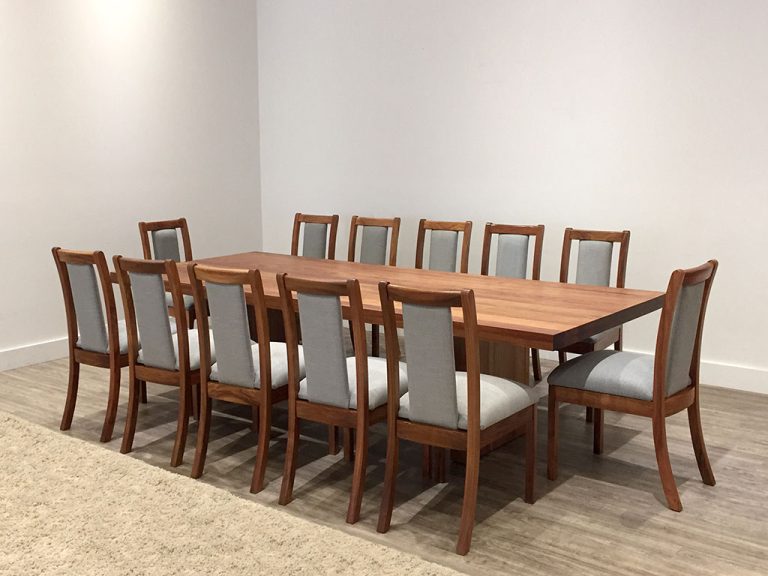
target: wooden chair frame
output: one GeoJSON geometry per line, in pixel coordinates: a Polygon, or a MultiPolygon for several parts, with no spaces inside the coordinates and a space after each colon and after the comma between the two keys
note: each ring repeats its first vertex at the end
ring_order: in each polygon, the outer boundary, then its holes
{"type": "Polygon", "coordinates": [[[359,282],[355,280],[327,282],[289,277],[285,274],[277,274],[277,280],[285,325],[288,356],[289,386],[288,399],[289,406],[288,437],[284,472],[279,501],[282,506],[292,501],[299,439],[300,420],[308,420],[355,431],[354,469],[352,487],[346,520],[350,524],[358,522],[364,489],[368,452],[368,427],[387,418],[387,404],[371,410],[369,406],[368,369],[362,302],[359,282]],[[349,299],[349,316],[354,328],[356,368],[357,408],[345,408],[303,400],[298,397],[299,382],[297,309],[294,300],[294,292],[333,296],[349,299]]]}
{"type": "Polygon", "coordinates": [[[191,242],[188,224],[186,218],[180,218],[171,220],[144,222],[139,222],[139,228],[144,259],[149,260],[155,260],[153,253],[151,239],[151,232],[155,231],[164,230],[177,229],[181,231],[182,243],[184,252],[183,257],[184,261],[189,261],[193,260],[191,242]]]}
{"type": "MultiPolygon", "coordinates": [[[[372,226],[385,227],[390,229],[390,236],[388,266],[397,266],[397,255],[400,225],[401,221],[399,217],[391,218],[380,218],[364,217],[353,215],[351,221],[348,252],[348,261],[352,262],[356,261],[356,250],[358,231],[358,227],[372,226]]],[[[380,336],[379,325],[375,324],[371,326],[371,339],[372,355],[378,358],[380,351],[380,336]]]]}
{"type": "Polygon", "coordinates": [[[603,450],[603,410],[609,410],[652,418],[653,433],[657,463],[664,493],[669,508],[678,512],[682,510],[682,506],[670,463],[666,434],[666,417],[687,409],[694,450],[700,473],[705,484],[715,486],[715,481],[706,450],[701,423],[699,403],[699,377],[701,344],[705,314],[711,287],[719,263],[715,259],[693,269],[674,271],[670,278],[660,321],[655,353],[653,396],[651,401],[550,385],[549,389],[548,446],[548,478],[555,481],[558,474],[559,403],[564,402],[592,407],[594,411],[594,430],[593,453],[600,454],[603,450]],[[682,286],[701,283],[705,284],[690,370],[691,385],[671,396],[666,396],[666,373],[673,318],[682,286]]]}
{"type": "MultiPolygon", "coordinates": [[[[490,260],[492,239],[494,235],[512,234],[517,235],[525,235],[534,238],[533,258],[531,276],[531,280],[540,280],[542,254],[545,225],[515,225],[495,224],[490,222],[485,225],[481,264],[481,275],[489,275],[490,260]]],[[[539,349],[531,348],[531,356],[535,381],[540,381],[542,377],[539,349]]]]}
{"type": "Polygon", "coordinates": [[[137,420],[139,399],[142,383],[149,382],[179,387],[180,391],[177,430],[170,466],[175,467],[182,463],[187,436],[190,413],[196,411],[200,370],[190,370],[187,315],[183,312],[184,308],[178,272],[177,263],[171,260],[162,261],[130,259],[115,255],[113,259],[124,305],[128,339],[129,383],[129,399],[125,430],[121,447],[121,453],[131,453],[137,420]],[[177,332],[173,337],[177,338],[179,370],[171,370],[147,366],[138,362],[139,344],[137,323],[129,273],[163,274],[174,303],[172,315],[176,322],[177,332]]]}
{"type": "Polygon", "coordinates": [[[480,389],[479,344],[474,294],[473,290],[451,291],[424,291],[390,285],[382,281],[379,286],[384,321],[388,371],[387,452],[384,488],[377,529],[381,534],[389,530],[393,508],[398,464],[399,440],[403,439],[440,448],[466,452],[466,476],[459,535],[456,552],[463,555],[469,551],[475,521],[481,449],[524,428],[526,440],[525,502],[534,502],[536,443],[536,404],[532,405],[484,429],[480,429],[480,389]],[[464,336],[466,340],[466,363],[468,379],[468,430],[450,429],[411,421],[398,416],[400,406],[399,387],[399,372],[400,350],[394,302],[433,306],[461,308],[463,316],[464,336]]]}
{"type": "Polygon", "coordinates": [[[80,364],[109,369],[110,378],[107,407],[100,439],[101,443],[111,441],[114,428],[119,399],[121,368],[128,365],[128,354],[120,354],[120,349],[116,305],[109,271],[104,253],[100,251],[90,252],[66,250],[54,246],[52,252],[57,268],[61,284],[67,320],[68,335],[69,369],[68,386],[65,406],[60,425],[62,431],[70,429],[76,404],[79,382],[80,364]],[[98,276],[105,312],[105,319],[107,328],[108,352],[102,353],[84,350],[77,347],[78,333],[77,318],[67,264],[81,264],[94,266],[98,276]]]}
{"type": "Polygon", "coordinates": [[[421,219],[419,223],[416,251],[415,268],[419,269],[423,268],[424,251],[426,234],[426,230],[435,230],[454,231],[462,233],[462,240],[460,258],[460,273],[468,273],[468,267],[470,242],[472,227],[472,221],[457,222],[437,221],[425,219],[421,219]]]}
{"type": "Polygon", "coordinates": [[[339,217],[338,215],[313,215],[296,213],[294,219],[291,247],[291,255],[295,256],[299,255],[299,241],[301,233],[301,228],[303,223],[313,223],[330,225],[326,255],[327,259],[331,260],[335,260],[336,243],[339,217]]]}
{"type": "Polygon", "coordinates": [[[225,269],[190,263],[188,270],[199,319],[201,371],[201,407],[195,456],[191,477],[199,478],[203,473],[208,447],[212,414],[212,398],[252,407],[256,427],[259,433],[259,440],[250,491],[255,494],[263,489],[270,440],[272,406],[288,398],[288,385],[272,389],[272,381],[269,325],[261,276],[258,270],[225,269]],[[252,296],[252,305],[248,307],[248,315],[253,314],[259,349],[260,388],[251,388],[210,380],[211,366],[210,341],[205,282],[230,285],[239,285],[252,296]]]}

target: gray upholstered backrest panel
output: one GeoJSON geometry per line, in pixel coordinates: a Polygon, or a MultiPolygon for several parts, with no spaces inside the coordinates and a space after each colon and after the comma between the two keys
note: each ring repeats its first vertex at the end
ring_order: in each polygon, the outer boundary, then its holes
{"type": "Polygon", "coordinates": [[[580,240],[579,244],[577,266],[576,283],[589,285],[606,286],[610,286],[610,277],[613,246],[613,242],[586,240],[580,240]]]}
{"type": "Polygon", "coordinates": [[[344,342],[341,305],[339,297],[298,293],[300,323],[307,379],[308,397],[310,401],[341,407],[349,408],[350,394],[344,342]]]}
{"type": "Polygon", "coordinates": [[[108,352],[108,336],[101,296],[98,285],[95,267],[91,264],[78,264],[66,263],[71,286],[77,320],[79,336],[77,346],[85,350],[103,353],[108,352]]]}
{"type": "Polygon", "coordinates": [[[302,256],[322,259],[326,258],[327,232],[327,224],[317,223],[304,223],[303,227],[302,256]]]}
{"type": "Polygon", "coordinates": [[[173,345],[170,321],[166,304],[163,277],[158,274],[146,274],[129,272],[131,289],[140,339],[143,363],[150,366],[172,370],[176,368],[176,356],[173,345]]]}
{"type": "Polygon", "coordinates": [[[360,262],[371,264],[386,264],[387,260],[387,250],[388,228],[380,226],[363,226],[360,256],[360,262]]]}
{"type": "Polygon", "coordinates": [[[496,275],[505,277],[525,279],[527,275],[528,263],[529,239],[529,235],[511,234],[499,234],[497,244],[496,269],[496,275]]]}
{"type": "Polygon", "coordinates": [[[679,296],[671,327],[666,370],[666,390],[667,396],[673,394],[688,386],[690,382],[690,370],[693,352],[695,345],[705,285],[704,281],[701,283],[682,287],[679,296]]]}
{"type": "Polygon", "coordinates": [[[456,429],[458,424],[458,415],[452,320],[450,308],[403,304],[403,321],[410,407],[409,418],[413,421],[456,429]]]}
{"type": "Polygon", "coordinates": [[[249,325],[243,287],[239,285],[229,285],[206,282],[207,297],[210,310],[211,325],[215,345],[218,380],[223,383],[253,388],[257,379],[252,355],[249,325]]]}
{"type": "Polygon", "coordinates": [[[157,260],[168,260],[181,261],[180,249],[178,239],[178,234],[177,229],[170,229],[156,230],[151,232],[154,257],[157,260]]]}
{"type": "Polygon", "coordinates": [[[430,230],[429,257],[428,269],[433,270],[456,272],[456,265],[459,233],[455,231],[445,230],[430,230]]]}

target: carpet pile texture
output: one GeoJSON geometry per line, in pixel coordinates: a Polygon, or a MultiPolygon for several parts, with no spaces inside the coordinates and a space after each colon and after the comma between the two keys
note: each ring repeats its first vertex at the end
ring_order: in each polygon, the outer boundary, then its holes
{"type": "Polygon", "coordinates": [[[0,413],[0,574],[93,575],[245,574],[304,575],[332,574],[356,576],[390,574],[414,576],[453,575],[457,572],[338,530],[295,517],[290,513],[241,498],[201,482],[148,465],[135,459],[0,413]]]}

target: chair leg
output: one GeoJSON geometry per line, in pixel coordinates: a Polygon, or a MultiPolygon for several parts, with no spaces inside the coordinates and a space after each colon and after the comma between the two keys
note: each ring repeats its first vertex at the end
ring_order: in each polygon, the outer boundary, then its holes
{"type": "Polygon", "coordinates": [[[665,424],[665,417],[653,416],[653,432],[656,455],[658,467],[663,489],[667,502],[668,507],[672,510],[678,512],[682,511],[682,507],[671,466],[667,443],[665,424]]]}
{"type": "Polygon", "coordinates": [[[531,415],[526,427],[526,460],[525,464],[526,468],[525,473],[525,501],[532,504],[535,500],[536,453],[537,441],[537,407],[535,403],[529,408],[531,415]]]}
{"type": "Polygon", "coordinates": [[[279,504],[286,505],[292,500],[292,494],[295,476],[299,437],[299,421],[297,417],[289,411],[288,434],[288,439],[285,457],[284,470],[279,499],[279,504]]]}
{"type": "Polygon", "coordinates": [[[380,351],[380,334],[379,325],[371,325],[371,339],[372,357],[379,357],[380,351]]]}
{"type": "Polygon", "coordinates": [[[254,433],[259,431],[259,415],[260,407],[252,404],[251,409],[252,414],[251,419],[251,429],[254,433]]]}
{"type": "Polygon", "coordinates": [[[148,403],[147,390],[147,385],[146,381],[140,381],[140,401],[143,405],[148,403]]]}
{"type": "Polygon", "coordinates": [[[196,479],[202,476],[204,469],[209,441],[211,417],[212,417],[212,402],[208,395],[206,386],[202,386],[200,419],[198,426],[196,448],[191,477],[196,479]]]}
{"type": "MultiPolygon", "coordinates": [[[[391,523],[391,518],[393,510],[398,466],[399,448],[399,440],[392,430],[388,435],[384,485],[378,520],[377,529],[378,533],[385,533],[389,530],[391,523]]],[[[425,449],[430,448],[425,445],[425,449]]]]}
{"type": "Polygon", "coordinates": [[[76,403],[79,383],[80,364],[70,356],[69,369],[68,386],[65,406],[60,425],[60,430],[70,430],[76,403]]]}
{"type": "Polygon", "coordinates": [[[178,413],[177,430],[174,446],[170,463],[171,467],[177,467],[183,462],[183,458],[187,435],[191,404],[192,387],[186,376],[183,376],[180,386],[180,392],[178,413]]]}
{"type": "Polygon", "coordinates": [[[697,462],[703,482],[708,485],[715,486],[716,482],[709,460],[704,440],[699,407],[698,390],[696,398],[692,405],[688,407],[688,417],[694,450],[697,462]]]}
{"type": "Polygon", "coordinates": [[[355,437],[354,429],[344,427],[342,431],[343,450],[344,460],[345,463],[351,463],[354,459],[354,435],[355,437]]]}
{"type": "Polygon", "coordinates": [[[604,410],[595,408],[593,411],[593,453],[597,455],[602,454],[604,445],[603,439],[604,435],[604,410]]]}
{"type": "Polygon", "coordinates": [[[359,519],[362,500],[365,487],[365,483],[368,451],[368,430],[366,426],[355,430],[355,452],[352,488],[346,520],[347,523],[352,524],[356,523],[359,519]]]}
{"type": "Polygon", "coordinates": [[[132,446],[136,427],[140,392],[140,382],[135,377],[132,369],[130,373],[128,409],[126,419],[125,427],[120,451],[124,454],[132,452],[132,446]]]}
{"type": "Polygon", "coordinates": [[[550,386],[549,390],[548,401],[548,454],[547,473],[548,479],[553,481],[557,479],[558,473],[558,453],[559,431],[559,405],[556,395],[556,387],[550,386]]]}
{"type": "Polygon", "coordinates": [[[191,403],[192,415],[194,419],[199,421],[200,413],[200,394],[201,386],[198,384],[193,384],[190,389],[191,393],[191,403]]]}
{"type": "Polygon", "coordinates": [[[338,442],[338,428],[334,425],[328,424],[328,455],[336,455],[340,450],[340,446],[338,442]]]}
{"type": "Polygon", "coordinates": [[[567,360],[567,355],[565,352],[559,351],[558,352],[558,358],[559,364],[562,364],[566,362],[567,360]]]}
{"type": "Polygon", "coordinates": [[[104,423],[102,429],[100,442],[109,442],[112,437],[117,412],[120,388],[120,383],[121,369],[115,360],[110,366],[110,380],[107,406],[104,423]]]}
{"type": "Polygon", "coordinates": [[[468,446],[466,461],[466,465],[465,486],[458,542],[456,549],[457,554],[466,555],[470,549],[473,529],[475,521],[478,487],[480,454],[479,445],[468,446]]]}
{"type": "Polygon", "coordinates": [[[258,493],[264,488],[264,479],[269,449],[271,430],[271,405],[265,403],[260,404],[259,425],[259,434],[256,460],[250,489],[251,493],[258,493]]]}
{"type": "Polygon", "coordinates": [[[433,480],[437,483],[442,483],[446,482],[446,465],[447,451],[445,448],[433,447],[432,451],[433,457],[433,480]]]}
{"type": "Polygon", "coordinates": [[[591,407],[586,407],[585,416],[585,422],[589,423],[593,423],[594,421],[594,415],[593,408],[591,407]]]}
{"type": "Polygon", "coordinates": [[[426,444],[422,445],[422,478],[426,480],[427,479],[431,479],[432,475],[432,447],[426,444]]]}
{"type": "Polygon", "coordinates": [[[542,380],[541,364],[539,350],[537,349],[531,349],[531,357],[533,370],[534,380],[538,382],[542,380]]]}

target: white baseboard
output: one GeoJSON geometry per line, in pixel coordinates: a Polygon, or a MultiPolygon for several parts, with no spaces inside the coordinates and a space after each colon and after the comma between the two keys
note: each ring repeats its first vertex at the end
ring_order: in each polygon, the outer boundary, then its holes
{"type": "Polygon", "coordinates": [[[15,348],[0,350],[0,371],[8,370],[21,367],[66,357],[68,354],[68,341],[66,337],[47,341],[30,344],[15,348]]]}
{"type": "MultiPolygon", "coordinates": [[[[701,383],[707,385],[738,390],[768,394],[768,369],[760,367],[737,365],[720,362],[703,361],[701,369],[701,383]]],[[[12,349],[0,350],[0,371],[16,368],[66,357],[68,352],[67,345],[67,338],[62,338],[31,344],[12,349]]],[[[557,356],[555,352],[541,351],[542,359],[557,361],[557,356]]]]}

